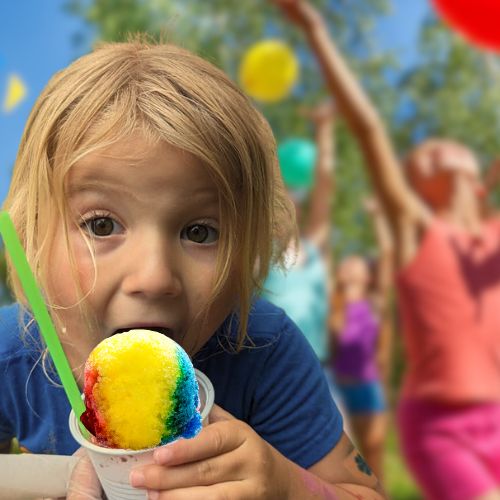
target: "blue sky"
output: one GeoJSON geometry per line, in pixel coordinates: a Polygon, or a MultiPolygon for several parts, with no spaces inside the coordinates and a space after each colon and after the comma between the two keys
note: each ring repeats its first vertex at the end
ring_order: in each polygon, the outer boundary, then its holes
{"type": "Polygon", "coordinates": [[[0,93],[2,104],[5,92],[8,74],[17,73],[27,85],[28,91],[26,99],[16,108],[8,114],[0,112],[0,202],[3,202],[8,189],[12,167],[21,135],[31,109],[36,99],[52,75],[73,60],[79,54],[71,42],[72,35],[82,26],[80,21],[65,14],[61,9],[63,0],[3,0],[0,4],[0,19],[2,19],[2,28],[0,32],[0,93]]]}
{"type": "Polygon", "coordinates": [[[431,12],[431,8],[427,0],[392,0],[392,8],[390,14],[381,19],[376,28],[376,34],[381,46],[385,48],[390,48],[394,50],[400,60],[402,67],[407,67],[416,61],[418,55],[415,42],[416,42],[421,23],[425,16],[431,12]]]}
{"type": "MultiPolygon", "coordinates": [[[[24,102],[8,114],[0,112],[0,204],[4,200],[10,180],[11,171],[19,142],[25,123],[36,98],[53,74],[64,67],[82,52],[82,48],[76,48],[71,38],[84,27],[80,20],[63,12],[62,7],[64,0],[2,0],[0,4],[0,18],[4,22],[0,34],[0,95],[2,103],[8,75],[14,73],[18,74],[28,86],[28,94],[24,102]]],[[[380,22],[376,30],[381,46],[393,48],[404,66],[410,65],[417,57],[414,45],[418,28],[423,17],[430,9],[427,0],[393,0],[392,13],[380,22]]]]}

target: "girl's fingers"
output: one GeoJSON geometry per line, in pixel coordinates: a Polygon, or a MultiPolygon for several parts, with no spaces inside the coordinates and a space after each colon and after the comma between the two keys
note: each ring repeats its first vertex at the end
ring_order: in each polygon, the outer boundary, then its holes
{"type": "Polygon", "coordinates": [[[170,467],[157,465],[146,466],[140,469],[135,469],[131,474],[130,478],[132,486],[150,490],[170,490],[198,487],[204,487],[214,485],[222,484],[228,481],[238,481],[243,479],[243,469],[241,465],[231,454],[221,456],[188,464],[170,467]],[[141,476],[136,473],[143,474],[141,476]]]}
{"type": "Polygon", "coordinates": [[[236,419],[230,414],[217,405],[214,405],[209,416],[209,420],[210,424],[201,431],[195,438],[187,439],[182,439],[157,449],[154,455],[155,463],[162,465],[177,465],[201,460],[225,453],[238,447],[244,440],[236,431],[239,425],[225,423],[231,421],[236,422],[236,419]]]}
{"type": "Polygon", "coordinates": [[[242,463],[234,452],[250,438],[250,428],[219,407],[214,407],[210,417],[215,423],[207,425],[195,438],[179,440],[156,450],[154,456],[155,464],[134,468],[130,475],[130,481],[133,486],[150,490],[166,490],[179,489],[197,486],[205,486],[237,480],[243,477],[243,468],[242,463]]]}
{"type": "Polygon", "coordinates": [[[158,448],[154,453],[154,464],[172,466],[196,462],[227,453],[241,446],[245,441],[245,433],[241,427],[245,424],[240,425],[236,420],[233,421],[219,421],[204,428],[196,437],[189,439],[182,439],[158,448]]]}
{"type": "MultiPolygon", "coordinates": [[[[154,454],[154,459],[156,464],[170,466],[184,464],[199,461],[229,452],[239,447],[245,440],[245,435],[242,424],[235,420],[231,421],[227,420],[223,421],[221,420],[204,428],[196,437],[189,439],[181,439],[165,446],[157,449],[154,454]]],[[[221,418],[221,414],[217,414],[217,418],[221,418]]]]}

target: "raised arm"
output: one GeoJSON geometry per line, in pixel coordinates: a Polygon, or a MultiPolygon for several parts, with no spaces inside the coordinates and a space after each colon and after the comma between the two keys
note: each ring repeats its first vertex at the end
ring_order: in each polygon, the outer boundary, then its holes
{"type": "Polygon", "coordinates": [[[317,156],[314,175],[314,184],[311,191],[309,209],[304,229],[304,236],[315,243],[325,257],[329,255],[330,251],[328,243],[330,235],[331,219],[330,211],[335,182],[334,178],[335,160],[334,119],[334,106],[332,102],[324,102],[306,114],[314,125],[317,150],[317,156]]]}
{"type": "Polygon", "coordinates": [[[393,225],[402,216],[413,221],[426,221],[428,217],[427,209],[413,193],[405,182],[399,163],[385,127],[377,111],[348,67],[329,35],[327,27],[320,14],[305,0],[271,0],[303,31],[321,67],[327,84],[341,112],[358,142],[370,173],[377,193],[393,225]]]}
{"type": "Polygon", "coordinates": [[[387,386],[389,380],[392,356],[393,334],[394,329],[392,311],[392,292],[394,285],[394,278],[395,260],[393,238],[386,218],[375,197],[365,200],[365,208],[372,221],[377,247],[377,266],[376,279],[374,285],[373,303],[378,312],[380,320],[380,332],[377,345],[377,364],[383,379],[387,386]]]}
{"type": "Polygon", "coordinates": [[[388,299],[393,285],[394,273],[394,250],[393,237],[385,215],[377,199],[373,198],[367,198],[364,202],[365,209],[371,220],[375,237],[377,249],[377,272],[374,290],[377,297],[377,307],[384,309],[388,299]]]}

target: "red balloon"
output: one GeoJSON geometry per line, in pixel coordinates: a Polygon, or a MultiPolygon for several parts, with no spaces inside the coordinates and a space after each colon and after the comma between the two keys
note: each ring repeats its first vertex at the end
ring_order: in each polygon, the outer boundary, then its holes
{"type": "Polygon", "coordinates": [[[500,0],[432,0],[437,11],[448,24],[462,35],[471,43],[485,49],[497,52],[500,52],[500,31],[499,27],[500,13],[500,0]]]}

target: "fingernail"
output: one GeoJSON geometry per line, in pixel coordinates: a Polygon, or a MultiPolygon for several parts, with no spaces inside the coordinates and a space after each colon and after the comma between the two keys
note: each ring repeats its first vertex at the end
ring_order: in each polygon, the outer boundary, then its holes
{"type": "Polygon", "coordinates": [[[148,492],[148,499],[151,500],[157,500],[159,497],[159,492],[157,491],[152,491],[148,492]]]}
{"type": "Polygon", "coordinates": [[[132,470],[129,477],[130,482],[133,487],[140,487],[144,485],[145,481],[145,477],[142,471],[138,470],[132,470]]]}
{"type": "Polygon", "coordinates": [[[172,457],[172,450],[170,447],[166,446],[167,447],[162,447],[155,450],[154,454],[154,458],[155,462],[162,464],[168,462],[172,457]]]}

